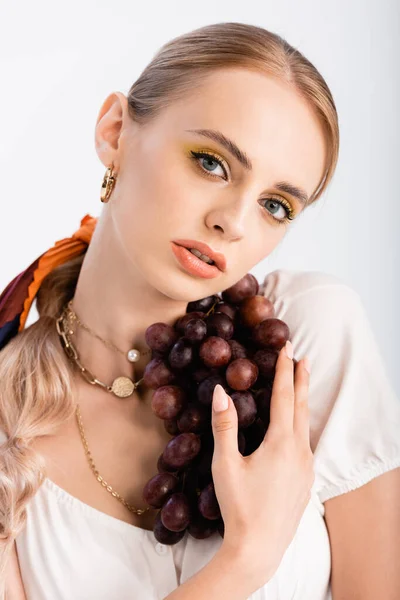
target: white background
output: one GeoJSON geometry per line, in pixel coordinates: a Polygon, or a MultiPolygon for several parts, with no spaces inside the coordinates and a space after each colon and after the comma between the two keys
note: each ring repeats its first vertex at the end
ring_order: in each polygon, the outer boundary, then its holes
{"type": "Polygon", "coordinates": [[[111,91],[126,92],[161,45],[176,36],[205,24],[227,21],[239,21],[262,26],[281,35],[302,52],[322,73],[332,91],[338,109],[341,133],[339,164],[332,185],[315,207],[309,208],[273,254],[252,271],[259,278],[277,268],[325,271],[337,275],[354,288],[361,296],[396,391],[400,393],[397,344],[399,329],[399,197],[397,177],[400,160],[400,103],[398,58],[400,54],[400,3],[395,0],[376,2],[363,0],[310,0],[189,2],[185,1],[152,2],[112,1],[29,2],[25,0],[0,4],[0,59],[1,63],[0,130],[1,184],[0,289],[57,240],[69,236],[77,229],[84,214],[99,215],[101,211],[99,196],[104,170],[94,149],[94,126],[101,104],[111,91]]]}

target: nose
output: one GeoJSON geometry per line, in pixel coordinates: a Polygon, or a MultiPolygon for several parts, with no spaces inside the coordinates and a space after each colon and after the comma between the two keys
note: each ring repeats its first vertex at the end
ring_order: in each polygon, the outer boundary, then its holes
{"type": "Polygon", "coordinates": [[[222,237],[228,241],[237,241],[243,238],[246,230],[248,230],[248,220],[250,217],[250,209],[251,207],[249,199],[238,195],[233,201],[232,198],[222,203],[220,199],[216,200],[215,206],[208,211],[205,218],[205,223],[208,228],[220,230],[222,237]]]}

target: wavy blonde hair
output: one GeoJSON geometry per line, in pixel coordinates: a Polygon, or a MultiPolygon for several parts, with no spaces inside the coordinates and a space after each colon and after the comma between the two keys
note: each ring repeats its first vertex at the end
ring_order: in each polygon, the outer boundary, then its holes
{"type": "MultiPolygon", "coordinates": [[[[39,454],[30,445],[35,437],[53,434],[62,423],[73,416],[75,408],[73,389],[72,366],[65,354],[56,331],[55,321],[65,303],[73,297],[85,253],[53,270],[42,283],[37,295],[38,320],[14,337],[0,353],[0,423],[8,439],[0,448],[0,579],[3,584],[6,564],[15,538],[23,528],[26,520],[26,506],[45,478],[45,465],[39,454]]],[[[154,118],[175,100],[191,94],[213,70],[232,67],[242,67],[255,70],[288,82],[296,92],[306,99],[317,115],[325,135],[327,148],[327,160],[324,173],[310,200],[309,205],[319,198],[330,182],[338,161],[339,133],[337,112],[330,90],[320,73],[301,53],[286,42],[283,38],[260,27],[248,24],[224,22],[202,27],[175,38],[161,47],[127,93],[131,119],[144,124],[154,118]]]]}

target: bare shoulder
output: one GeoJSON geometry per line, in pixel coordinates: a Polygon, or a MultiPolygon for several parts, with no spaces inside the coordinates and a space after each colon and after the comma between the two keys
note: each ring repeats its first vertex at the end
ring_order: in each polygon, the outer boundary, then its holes
{"type": "Polygon", "coordinates": [[[16,543],[14,542],[11,554],[6,573],[6,600],[26,600],[26,597],[23,584],[19,563],[17,551],[16,543]]]}

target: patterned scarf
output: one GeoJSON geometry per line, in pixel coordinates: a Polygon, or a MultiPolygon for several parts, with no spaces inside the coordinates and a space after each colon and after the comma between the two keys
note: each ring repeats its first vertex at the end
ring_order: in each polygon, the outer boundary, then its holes
{"type": "Polygon", "coordinates": [[[87,214],[81,219],[80,228],[69,238],[65,238],[55,242],[54,246],[39,256],[32,264],[13,279],[2,292],[0,296],[0,350],[19,332],[24,328],[33,301],[44,278],[56,267],[85,252],[91,240],[98,219],[87,214]]]}

